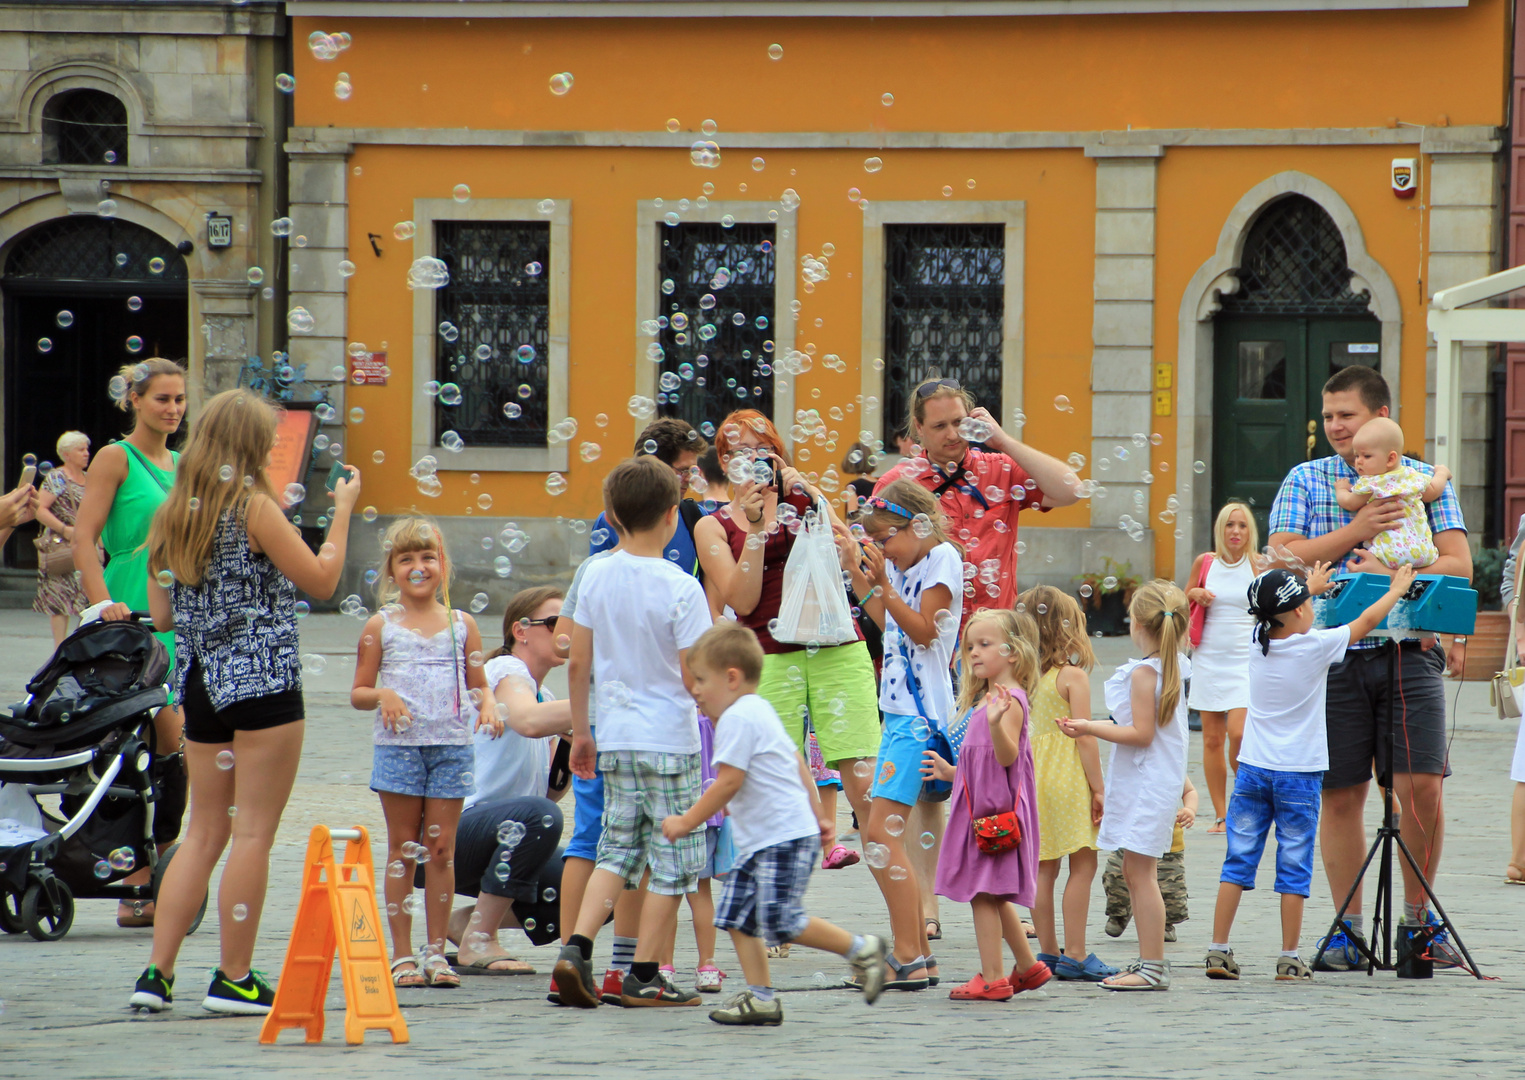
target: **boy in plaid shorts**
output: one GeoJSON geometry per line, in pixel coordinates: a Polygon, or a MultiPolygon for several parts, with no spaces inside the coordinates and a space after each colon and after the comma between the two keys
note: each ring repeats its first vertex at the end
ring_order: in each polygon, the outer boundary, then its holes
{"type": "Polygon", "coordinates": [[[705,594],[695,578],[663,557],[678,522],[680,490],[675,471],[652,455],[624,461],[609,474],[604,486],[605,511],[625,528],[622,548],[588,569],[575,615],[568,667],[574,738],[570,764],[575,776],[591,780],[597,766],[605,781],[602,833],[574,930],[555,963],[552,980],[563,1004],[593,1009],[601,1000],[591,967],[593,940],[622,891],[650,869],[634,960],[621,988],[621,1004],[628,1006],[697,1005],[699,995],[679,988],[658,966],[661,951],[674,932],[681,896],[695,890],[707,857],[703,832],[667,844],[658,832],[662,819],[693,804],[700,794],[700,736],[685,665],[685,654],[712,622],[705,594]],[[590,675],[598,696],[597,746],[589,727],[590,675]]]}
{"type": "Polygon", "coordinates": [[[662,834],[676,845],[701,835],[705,821],[729,805],[738,858],[717,908],[715,926],[729,930],[749,987],[709,1015],[716,1023],[741,1026],[777,1026],[783,1022],[782,1008],[770,983],[767,945],[794,943],[844,956],[856,973],[868,1004],[877,999],[886,978],[886,944],[876,935],[855,935],[805,913],[803,896],[818,855],[835,847],[835,826],[823,813],[808,768],[769,702],[757,694],[765,654],[752,630],[724,619],[703,634],[688,653],[693,696],[706,715],[716,717],[713,760],[719,774],[713,785],[685,811],[662,821],[662,834]]]}

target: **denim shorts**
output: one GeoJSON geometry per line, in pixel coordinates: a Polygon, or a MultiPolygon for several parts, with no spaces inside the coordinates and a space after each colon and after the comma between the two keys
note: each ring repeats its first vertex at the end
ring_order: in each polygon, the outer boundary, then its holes
{"type": "Polygon", "coordinates": [[[475,758],[473,745],[377,745],[374,749],[374,763],[370,786],[373,791],[435,799],[464,799],[475,791],[475,758]]]}
{"type": "Polygon", "coordinates": [[[1219,880],[1254,890],[1256,873],[1273,823],[1277,832],[1275,893],[1310,896],[1314,843],[1318,828],[1323,773],[1268,770],[1240,762],[1227,815],[1227,851],[1219,880]]]}
{"type": "Polygon", "coordinates": [[[923,779],[920,772],[930,730],[928,722],[918,717],[886,712],[883,731],[879,745],[876,776],[871,791],[872,798],[883,798],[909,806],[915,805],[922,793],[923,779]]]}

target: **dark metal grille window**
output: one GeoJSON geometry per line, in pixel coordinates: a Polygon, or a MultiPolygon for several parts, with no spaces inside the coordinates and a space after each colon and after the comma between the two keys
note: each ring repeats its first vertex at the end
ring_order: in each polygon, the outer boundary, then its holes
{"type": "Polygon", "coordinates": [[[77,215],[48,222],[25,233],[14,243],[5,265],[6,278],[88,281],[174,282],[183,283],[188,279],[185,261],[172,243],[150,230],[130,222],[91,215],[77,215]]]}
{"type": "Polygon", "coordinates": [[[776,267],[773,224],[687,224],[657,226],[660,240],[658,309],[660,330],[655,342],[661,349],[658,402],[660,415],[682,418],[697,427],[706,422],[717,425],[734,408],[754,408],[771,416],[776,267]]]}
{"type": "Polygon", "coordinates": [[[1222,298],[1222,308],[1225,313],[1253,315],[1326,315],[1361,316],[1369,314],[1369,293],[1353,294],[1345,246],[1337,226],[1324,210],[1307,197],[1291,195],[1268,206],[1251,227],[1240,268],[1235,272],[1241,284],[1238,292],[1222,298]]]}
{"type": "Polygon", "coordinates": [[[1005,226],[995,225],[886,225],[885,375],[883,405],[886,443],[908,414],[908,397],[917,383],[932,377],[955,378],[972,393],[977,403],[999,418],[1002,405],[1005,226]]]}
{"type": "Polygon", "coordinates": [[[436,221],[436,255],[449,267],[450,283],[436,292],[439,323],[449,322],[459,334],[453,342],[437,331],[435,377],[444,389],[435,399],[435,444],[443,432],[454,429],[468,447],[546,447],[548,424],[562,419],[548,417],[550,229],[549,222],[476,222],[436,221]],[[507,403],[516,403],[523,413],[511,418],[503,411],[507,403]],[[448,404],[455,397],[446,384],[459,387],[459,404],[448,404]],[[485,345],[491,350],[486,359],[478,359],[478,349],[485,345]]]}
{"type": "Polygon", "coordinates": [[[56,95],[45,104],[43,118],[44,162],[49,164],[126,165],[128,161],[128,131],[126,106],[112,94],[90,89],[78,89],[56,95]]]}

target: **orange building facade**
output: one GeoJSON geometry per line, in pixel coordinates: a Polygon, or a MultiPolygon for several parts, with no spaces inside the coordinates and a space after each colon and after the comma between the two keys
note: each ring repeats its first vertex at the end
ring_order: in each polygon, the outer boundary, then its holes
{"type": "MultiPolygon", "coordinates": [[[[292,361],[335,376],[332,438],[364,473],[364,498],[381,519],[416,508],[443,521],[464,575],[494,592],[564,575],[584,547],[605,472],[630,450],[646,408],[714,424],[729,405],[764,407],[777,421],[804,468],[840,482],[840,461],[861,432],[892,445],[907,381],[929,373],[965,379],[1013,434],[1078,466],[1094,490],[1076,506],[1025,519],[1021,578],[1066,586],[1110,557],[1140,573],[1182,577],[1224,497],[1247,496],[1263,514],[1289,465],[1327,450],[1317,423],[1319,386],[1334,366],[1364,362],[1382,370],[1413,451],[1428,449],[1432,353],[1423,320],[1430,293],[1498,269],[1511,12],[1504,0],[1377,5],[1330,2],[1163,13],[1136,2],[523,4],[292,2],[296,88],[290,154],[291,277],[292,361]],[[321,36],[344,33],[350,46],[328,60],[321,36]],[[451,283],[430,279],[432,258],[443,261],[451,283]],[[492,569],[513,543],[508,578],[492,569]]],[[[1468,352],[1460,494],[1474,537],[1488,529],[1493,420],[1486,349],[1468,352]]]]}

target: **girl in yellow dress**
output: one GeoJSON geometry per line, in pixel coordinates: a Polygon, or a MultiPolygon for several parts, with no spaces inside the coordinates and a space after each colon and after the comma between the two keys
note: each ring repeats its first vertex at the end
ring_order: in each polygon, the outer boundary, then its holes
{"type": "Polygon", "coordinates": [[[1037,955],[1060,979],[1098,982],[1118,971],[1085,949],[1085,936],[1090,894],[1097,867],[1096,832],[1103,812],[1103,778],[1097,741],[1089,736],[1071,740],[1054,724],[1057,717],[1091,717],[1089,670],[1095,663],[1082,608],[1072,596],[1052,586],[1037,586],[1020,595],[1017,607],[1036,619],[1040,638],[1040,680],[1031,701],[1030,735],[1034,758],[1039,821],[1040,850],[1037,892],[1033,915],[1041,952],[1037,955]],[[1054,895],[1061,859],[1069,859],[1069,873],[1063,895],[1065,949],[1060,955],[1055,918],[1054,895]]]}

